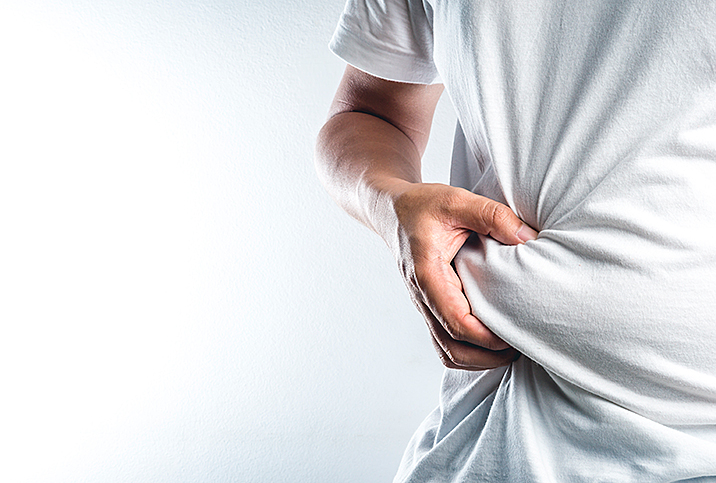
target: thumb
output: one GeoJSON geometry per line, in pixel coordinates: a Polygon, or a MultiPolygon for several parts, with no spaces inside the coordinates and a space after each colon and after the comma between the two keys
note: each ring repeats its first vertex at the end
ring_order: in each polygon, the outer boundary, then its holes
{"type": "Polygon", "coordinates": [[[537,238],[538,233],[528,225],[521,221],[509,207],[493,200],[473,193],[467,192],[462,201],[453,211],[453,215],[462,227],[484,235],[488,235],[504,244],[513,245],[520,244],[537,238]]]}

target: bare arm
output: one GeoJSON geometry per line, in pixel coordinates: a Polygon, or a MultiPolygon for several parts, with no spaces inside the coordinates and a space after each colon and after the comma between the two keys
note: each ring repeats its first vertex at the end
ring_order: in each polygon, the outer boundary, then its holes
{"type": "Polygon", "coordinates": [[[316,166],[320,177],[330,194],[346,211],[380,235],[392,250],[414,303],[424,316],[441,360],[448,367],[467,369],[483,369],[505,365],[519,355],[472,315],[460,281],[450,264],[455,255],[472,231],[492,236],[503,243],[518,244],[535,237],[535,232],[522,223],[508,207],[464,190],[440,184],[421,183],[420,160],[426,146],[435,108],[443,89],[440,85],[427,86],[382,80],[348,66],[330,109],[329,119],[319,134],[316,153],[316,166]]]}
{"type": "Polygon", "coordinates": [[[390,186],[402,182],[417,183],[421,181],[421,157],[426,147],[435,107],[443,89],[442,85],[429,86],[385,81],[348,66],[329,111],[329,119],[319,135],[316,160],[317,169],[323,183],[331,195],[346,211],[381,235],[387,235],[383,210],[390,207],[383,205],[390,200],[381,199],[390,186]]]}

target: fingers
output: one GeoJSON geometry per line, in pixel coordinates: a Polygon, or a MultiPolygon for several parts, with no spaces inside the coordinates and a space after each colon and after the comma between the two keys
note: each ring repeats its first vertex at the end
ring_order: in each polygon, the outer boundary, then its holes
{"type": "Polygon", "coordinates": [[[451,210],[452,217],[465,228],[484,235],[488,235],[505,244],[512,245],[520,244],[537,238],[537,232],[520,220],[508,206],[485,197],[468,192],[464,192],[462,196],[456,198],[455,203],[451,210]]]}
{"type": "Polygon", "coordinates": [[[507,365],[519,357],[519,353],[498,337],[473,315],[468,301],[462,291],[462,286],[458,276],[448,263],[435,262],[429,267],[416,267],[417,292],[415,296],[416,302],[428,325],[438,355],[445,366],[453,369],[482,370],[507,365]]]}
{"type": "Polygon", "coordinates": [[[431,333],[433,344],[443,365],[451,369],[472,370],[485,370],[507,365],[521,356],[514,348],[509,348],[498,351],[494,351],[464,342],[452,339],[425,304],[420,304],[419,308],[426,320],[431,333]]]}
{"type": "Polygon", "coordinates": [[[471,308],[467,299],[462,291],[462,285],[458,276],[448,262],[433,261],[429,267],[416,266],[416,277],[419,288],[422,293],[424,302],[438,321],[449,338],[453,340],[465,342],[495,351],[511,347],[494,334],[471,313],[471,308]]]}

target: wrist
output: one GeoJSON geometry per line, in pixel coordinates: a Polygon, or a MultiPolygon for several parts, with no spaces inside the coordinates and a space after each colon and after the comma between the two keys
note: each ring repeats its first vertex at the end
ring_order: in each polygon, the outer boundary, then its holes
{"type": "Polygon", "coordinates": [[[366,184],[366,203],[364,203],[364,218],[370,228],[380,236],[393,251],[397,248],[400,222],[399,213],[400,200],[409,189],[417,184],[401,178],[387,176],[372,180],[366,184]]]}

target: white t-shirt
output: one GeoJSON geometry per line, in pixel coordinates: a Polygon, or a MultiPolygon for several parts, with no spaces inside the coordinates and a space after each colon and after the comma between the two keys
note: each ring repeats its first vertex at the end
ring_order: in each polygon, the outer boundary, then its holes
{"type": "Polygon", "coordinates": [[[474,313],[494,332],[525,355],[510,366],[483,372],[445,371],[439,406],[421,425],[407,448],[395,482],[631,482],[716,481],[716,84],[716,2],[709,0],[672,1],[654,0],[349,0],[330,48],[350,64],[382,78],[415,83],[444,82],[459,119],[452,168],[452,183],[508,204],[517,215],[539,231],[538,239],[519,246],[505,246],[484,236],[472,236],[455,260],[474,313]]]}

